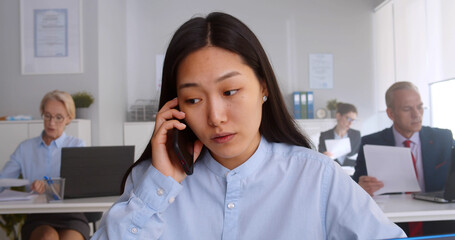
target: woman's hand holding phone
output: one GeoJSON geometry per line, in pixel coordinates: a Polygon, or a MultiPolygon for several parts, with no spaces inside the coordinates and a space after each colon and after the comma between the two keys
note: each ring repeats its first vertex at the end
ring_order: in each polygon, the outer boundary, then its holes
{"type": "MultiPolygon", "coordinates": [[[[175,180],[179,182],[183,181],[187,175],[184,171],[173,149],[172,142],[172,130],[175,128],[179,130],[184,130],[187,126],[179,121],[185,118],[185,113],[182,112],[176,109],[178,102],[177,97],[165,104],[159,111],[156,117],[155,124],[155,129],[151,140],[152,152],[152,165],[165,176],[170,176],[175,180]]],[[[194,144],[194,158],[195,160],[202,150],[202,144],[198,139],[194,144]]]]}

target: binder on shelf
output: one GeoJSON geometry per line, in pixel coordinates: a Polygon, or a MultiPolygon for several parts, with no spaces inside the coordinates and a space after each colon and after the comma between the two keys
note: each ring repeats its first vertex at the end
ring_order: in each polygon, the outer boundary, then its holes
{"type": "Polygon", "coordinates": [[[300,100],[301,114],[301,118],[304,119],[308,118],[307,113],[307,96],[306,92],[300,92],[300,100]]]}
{"type": "Polygon", "coordinates": [[[293,95],[293,104],[294,108],[293,111],[294,115],[294,119],[299,119],[301,118],[301,114],[300,97],[300,92],[294,92],[293,95]]]}
{"type": "Polygon", "coordinates": [[[306,92],[307,100],[307,118],[310,119],[314,119],[314,95],[313,91],[308,91],[306,92]]]}

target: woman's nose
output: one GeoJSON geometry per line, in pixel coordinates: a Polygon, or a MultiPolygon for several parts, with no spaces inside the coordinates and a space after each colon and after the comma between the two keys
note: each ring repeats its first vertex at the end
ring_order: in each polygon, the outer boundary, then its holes
{"type": "Polygon", "coordinates": [[[226,108],[225,104],[222,100],[216,99],[209,101],[209,103],[207,107],[208,119],[208,123],[209,125],[214,127],[218,126],[223,123],[227,121],[226,108]]]}

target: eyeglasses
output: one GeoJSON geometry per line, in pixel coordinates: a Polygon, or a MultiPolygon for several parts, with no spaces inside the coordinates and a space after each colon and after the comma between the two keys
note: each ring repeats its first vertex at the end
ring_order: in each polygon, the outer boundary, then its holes
{"type": "Polygon", "coordinates": [[[354,122],[356,119],[350,118],[351,117],[346,117],[346,120],[350,123],[354,122]]]}
{"type": "Polygon", "coordinates": [[[50,122],[53,118],[56,123],[62,123],[65,119],[65,117],[59,114],[58,114],[54,116],[48,113],[46,113],[42,116],[44,120],[45,121],[50,122]]]}

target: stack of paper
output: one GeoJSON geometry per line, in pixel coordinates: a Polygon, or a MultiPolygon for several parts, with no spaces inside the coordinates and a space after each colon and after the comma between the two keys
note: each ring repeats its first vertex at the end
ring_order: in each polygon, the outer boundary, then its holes
{"type": "Polygon", "coordinates": [[[1,192],[0,193],[0,201],[19,201],[32,200],[39,195],[35,194],[32,194],[32,193],[16,191],[8,189],[6,189],[1,192]]]}

